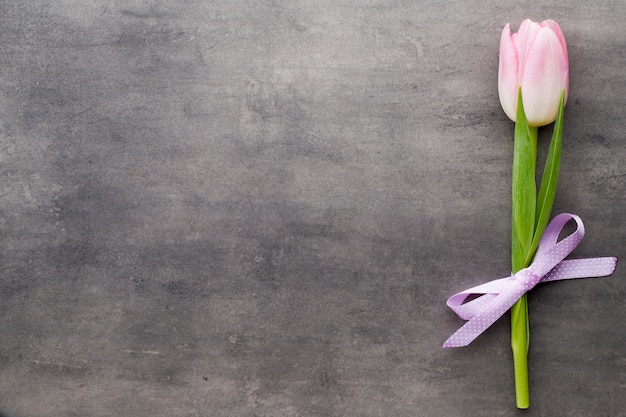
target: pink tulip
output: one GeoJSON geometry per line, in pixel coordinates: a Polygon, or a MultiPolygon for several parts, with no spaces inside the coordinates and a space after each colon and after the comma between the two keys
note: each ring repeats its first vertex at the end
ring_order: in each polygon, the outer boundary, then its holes
{"type": "Polygon", "coordinates": [[[499,80],[498,87],[501,104],[508,117],[512,120],[516,121],[517,103],[517,95],[520,85],[522,89],[522,98],[526,116],[529,126],[542,126],[552,123],[556,118],[562,91],[565,90],[565,100],[567,100],[569,86],[568,59],[567,48],[563,34],[558,24],[552,20],[546,20],[540,23],[527,19],[521,23],[518,33],[511,34],[509,23],[504,27],[500,41],[499,80]]]}

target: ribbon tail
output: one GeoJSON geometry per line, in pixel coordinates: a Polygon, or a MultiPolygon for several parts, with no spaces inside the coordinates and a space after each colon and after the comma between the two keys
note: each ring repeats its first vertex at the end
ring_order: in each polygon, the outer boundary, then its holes
{"type": "Polygon", "coordinates": [[[481,312],[472,318],[447,339],[442,346],[443,348],[456,347],[463,347],[468,345],[507,312],[526,291],[523,287],[519,286],[515,281],[512,281],[510,286],[502,292],[481,312]]]}
{"type": "Polygon", "coordinates": [[[547,274],[542,278],[541,282],[546,282],[560,280],[583,278],[592,278],[609,276],[614,272],[617,262],[617,258],[613,257],[599,257],[595,258],[580,259],[568,260],[563,260],[547,274]]]}

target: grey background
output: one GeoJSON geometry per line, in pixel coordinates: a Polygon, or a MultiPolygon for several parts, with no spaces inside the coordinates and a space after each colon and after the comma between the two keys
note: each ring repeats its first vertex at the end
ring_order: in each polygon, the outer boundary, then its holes
{"type": "MultiPolygon", "coordinates": [[[[558,20],[567,38],[571,64],[571,95],[567,106],[561,178],[554,213],[570,211],[584,218],[588,234],[573,256],[623,256],[624,243],[626,10],[622,1],[569,2],[320,1],[0,1],[0,408],[20,416],[518,416],[624,416],[626,385],[623,264],[611,278],[547,284],[531,292],[531,409],[524,413],[515,409],[508,317],[500,320],[468,348],[444,350],[439,347],[463,322],[444,306],[446,298],[464,288],[506,275],[509,269],[510,187],[513,125],[502,112],[496,92],[500,30],[509,21],[516,29],[523,18],[558,20]]],[[[540,154],[544,155],[551,128],[541,130],[540,154]]]]}

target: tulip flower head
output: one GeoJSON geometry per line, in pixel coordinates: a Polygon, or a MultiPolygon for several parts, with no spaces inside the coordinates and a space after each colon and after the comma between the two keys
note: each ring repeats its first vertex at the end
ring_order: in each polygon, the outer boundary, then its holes
{"type": "Polygon", "coordinates": [[[529,126],[542,126],[552,123],[556,118],[562,92],[565,91],[565,100],[567,100],[569,85],[568,55],[564,36],[558,24],[552,20],[546,20],[540,23],[527,19],[521,23],[518,33],[511,34],[509,23],[504,27],[501,38],[500,47],[498,89],[502,107],[509,118],[515,122],[517,111],[517,96],[521,86],[523,106],[529,126]]]}

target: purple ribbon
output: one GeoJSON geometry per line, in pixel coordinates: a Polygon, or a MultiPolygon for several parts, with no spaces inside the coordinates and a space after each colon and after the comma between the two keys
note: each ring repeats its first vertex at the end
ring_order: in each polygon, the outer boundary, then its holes
{"type": "Polygon", "coordinates": [[[569,260],[564,260],[581,241],[584,235],[584,224],[578,216],[567,213],[562,213],[555,217],[548,225],[542,237],[532,264],[528,267],[506,278],[494,280],[458,293],[448,299],[447,304],[459,317],[468,321],[444,342],[443,348],[467,346],[506,312],[528,291],[541,282],[581,278],[601,277],[611,275],[616,267],[617,257],[605,257],[569,260]],[[567,237],[557,242],[560,233],[570,220],[576,220],[577,229],[567,237]],[[463,303],[468,296],[483,294],[467,303],[463,303]]]}

